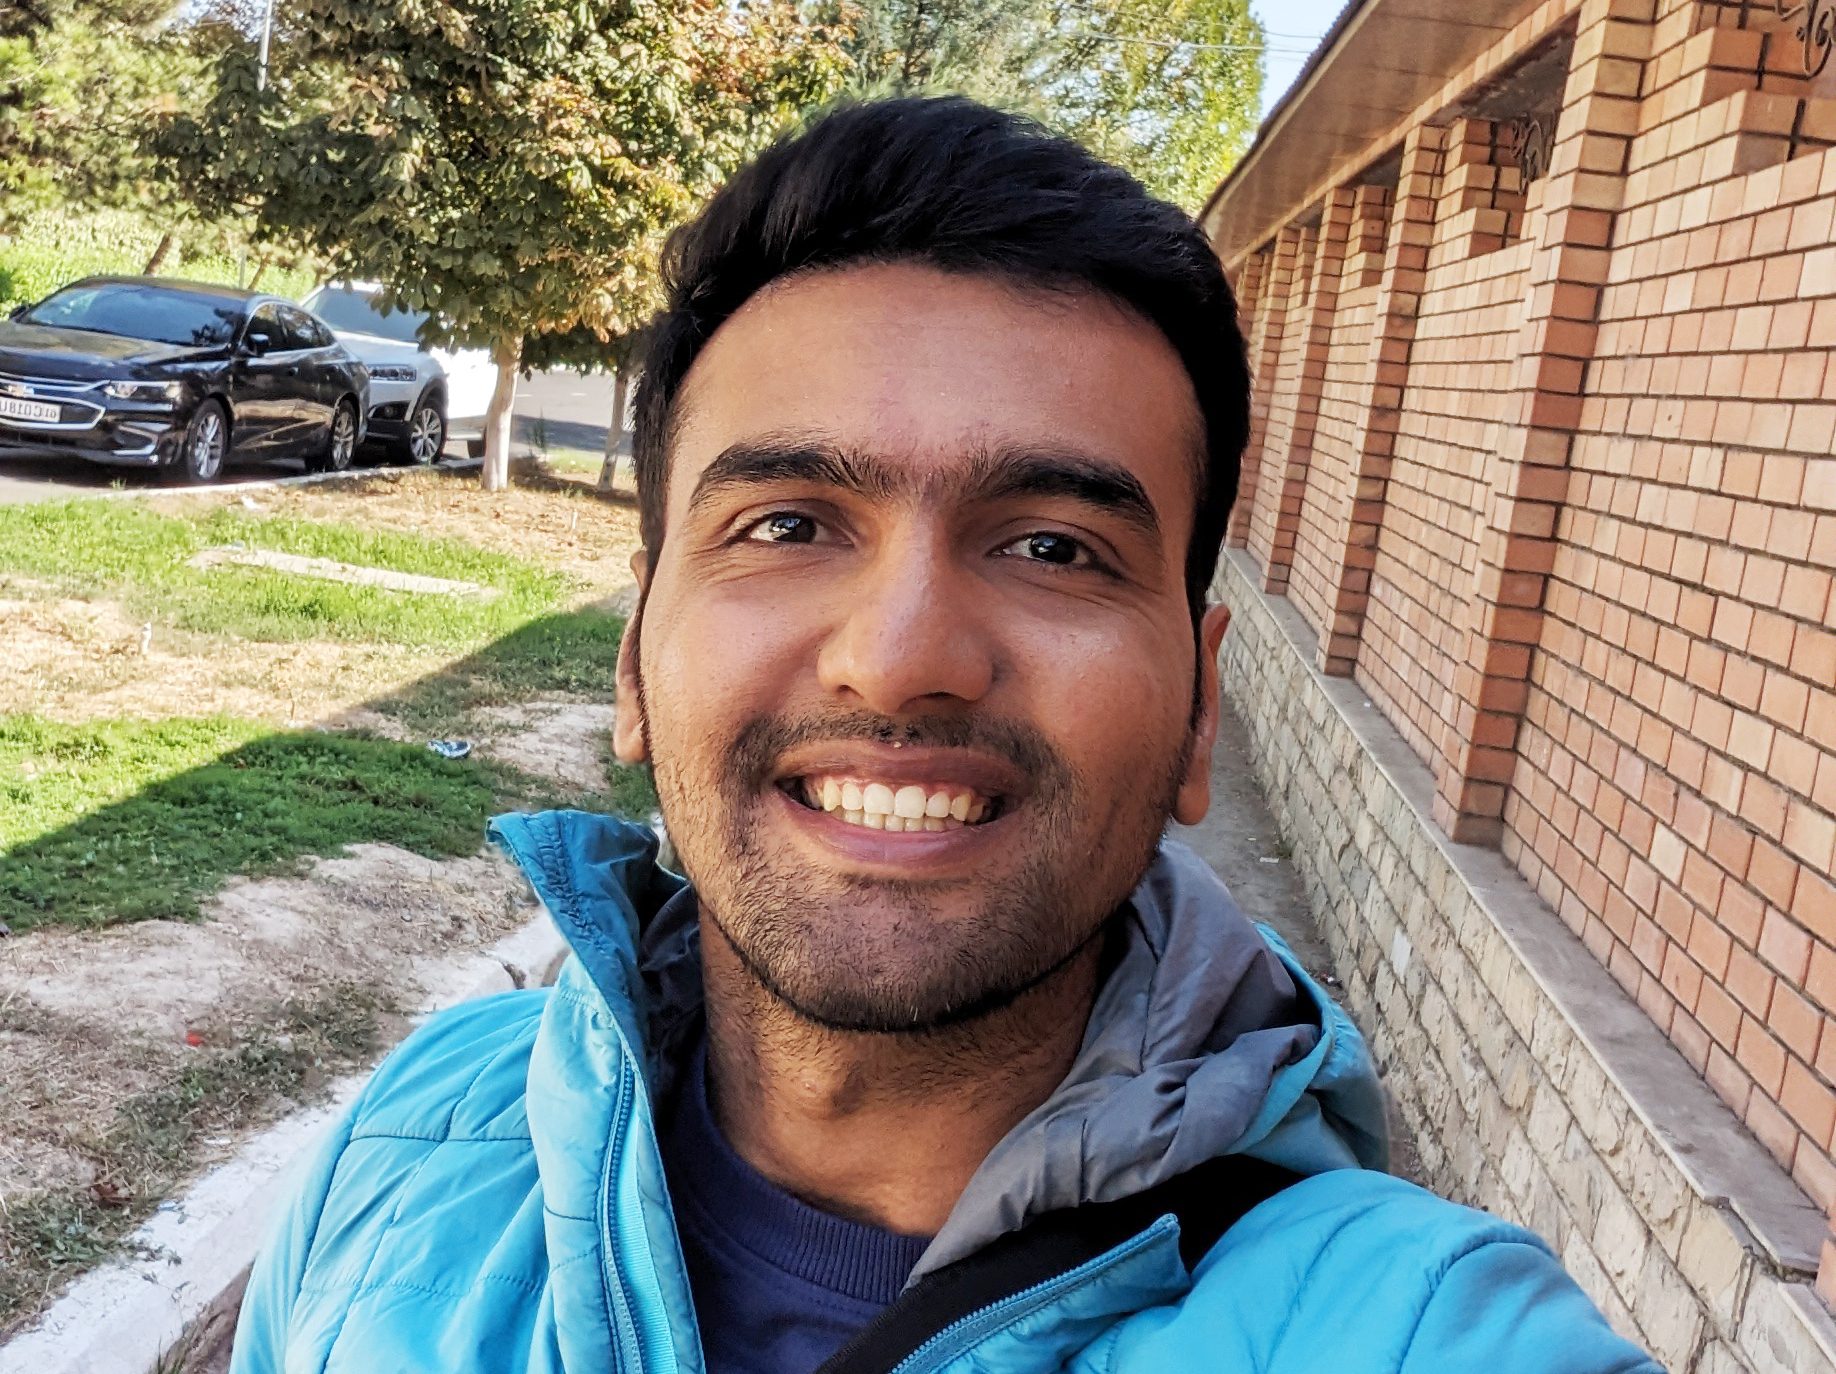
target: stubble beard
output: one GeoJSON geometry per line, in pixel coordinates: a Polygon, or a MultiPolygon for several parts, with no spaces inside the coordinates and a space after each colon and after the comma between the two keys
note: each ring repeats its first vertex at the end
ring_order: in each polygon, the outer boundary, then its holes
{"type": "Polygon", "coordinates": [[[1099,799],[1036,731],[1016,723],[958,717],[924,719],[896,725],[879,716],[840,714],[756,717],[723,748],[706,753],[715,766],[695,771],[666,750],[654,768],[661,807],[673,841],[705,914],[758,986],[801,1021],[829,1030],[886,1035],[926,1033],[965,1025],[1004,1010],[1077,959],[1120,910],[1152,859],[1193,743],[1190,734],[1136,792],[1099,799]],[[774,852],[761,831],[773,763],[795,744],[852,738],[983,749],[1009,759],[1035,783],[1032,791],[1007,823],[1020,827],[1006,848],[1013,865],[975,884],[871,880],[815,872],[774,852]]]}

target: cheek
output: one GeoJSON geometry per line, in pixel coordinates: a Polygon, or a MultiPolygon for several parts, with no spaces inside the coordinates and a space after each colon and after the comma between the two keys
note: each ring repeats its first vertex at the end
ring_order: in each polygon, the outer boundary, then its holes
{"type": "Polygon", "coordinates": [[[1184,746],[1191,705],[1193,652],[1190,642],[1165,633],[1143,634],[1140,625],[1092,623],[1031,638],[1024,645],[1017,672],[1029,681],[1027,713],[1044,729],[1074,768],[1089,781],[1126,776],[1166,766],[1167,759],[1184,746]]]}
{"type": "Polygon", "coordinates": [[[653,734],[666,741],[664,747],[693,750],[723,747],[741,725],[782,705],[796,676],[814,662],[806,631],[787,614],[787,602],[737,594],[737,588],[688,588],[689,579],[660,573],[650,592],[640,644],[640,659],[653,734]]]}

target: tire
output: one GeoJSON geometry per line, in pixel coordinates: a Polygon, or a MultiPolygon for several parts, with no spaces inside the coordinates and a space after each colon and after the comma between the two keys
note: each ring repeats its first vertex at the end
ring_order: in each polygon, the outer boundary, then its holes
{"type": "Polygon", "coordinates": [[[354,458],[357,442],[357,413],[354,403],[347,397],[339,402],[334,411],[323,449],[308,462],[310,470],[321,472],[341,472],[349,470],[354,458]]]}
{"type": "Polygon", "coordinates": [[[393,462],[430,467],[443,453],[447,435],[447,425],[442,396],[431,388],[422,394],[412,405],[406,418],[405,435],[389,444],[389,453],[393,462]]]}
{"type": "Polygon", "coordinates": [[[222,403],[214,399],[205,399],[194,412],[186,428],[179,455],[179,467],[185,481],[196,484],[212,482],[219,478],[230,452],[230,426],[228,414],[222,403]]]}

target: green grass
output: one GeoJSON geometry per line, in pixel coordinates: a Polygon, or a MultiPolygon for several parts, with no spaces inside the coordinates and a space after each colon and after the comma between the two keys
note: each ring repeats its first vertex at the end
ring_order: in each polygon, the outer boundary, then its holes
{"type": "Polygon", "coordinates": [[[454,540],[223,510],[191,517],[158,513],[135,503],[101,500],[0,506],[0,571],[49,581],[75,594],[115,594],[136,614],[184,629],[256,640],[285,642],[326,638],[460,649],[507,634],[555,604],[564,590],[564,578],[515,558],[454,540]],[[199,570],[187,561],[206,547],[233,544],[473,582],[497,589],[495,599],[399,592],[232,565],[199,570]]]}
{"type": "MultiPolygon", "coordinates": [[[[96,1167],[97,1185],[81,1192],[41,1192],[11,1199],[0,1213],[0,1334],[30,1313],[45,1290],[116,1253],[133,1228],[184,1178],[200,1138],[268,1120],[287,1104],[312,1100],[329,1078],[365,1063],[380,1043],[382,1018],[388,1010],[368,988],[349,983],[314,1003],[287,1002],[256,1018],[258,1028],[230,1044],[187,1051],[181,1066],[156,1087],[122,1102],[111,1125],[98,1139],[82,1142],[83,1151],[96,1167]]],[[[29,1002],[16,1009],[0,1003],[0,1032],[35,1033],[29,1002]]]]}
{"type": "Polygon", "coordinates": [[[559,694],[608,700],[613,694],[619,645],[624,626],[623,617],[589,608],[537,618],[375,705],[382,712],[431,737],[466,734],[468,713],[476,708],[559,694]]]}
{"type": "MultiPolygon", "coordinates": [[[[105,274],[137,275],[142,273],[160,241],[164,224],[132,210],[83,210],[49,209],[30,216],[14,235],[0,237],[0,307],[36,301],[69,282],[85,276],[105,274]]],[[[179,251],[162,266],[161,276],[234,285],[243,266],[234,248],[216,235],[180,228],[179,251]]],[[[311,269],[282,269],[271,266],[262,276],[260,288],[298,300],[318,283],[311,269]]],[[[246,272],[254,271],[255,255],[249,255],[246,272]]]]}
{"type": "MultiPolygon", "coordinates": [[[[191,919],[228,876],[291,872],[303,858],[334,853],[356,842],[392,843],[432,857],[475,852],[486,819],[497,811],[565,805],[643,819],[657,807],[648,773],[616,765],[604,741],[608,789],[586,797],[478,758],[444,761],[421,746],[357,735],[275,730],[271,725],[226,717],[55,723],[29,715],[0,716],[0,914],[18,933],[40,925],[98,927],[148,919],[191,919]]],[[[585,610],[537,618],[377,705],[421,738],[470,736],[472,710],[555,694],[609,696],[624,622],[617,615],[585,610]]]]}
{"type": "Polygon", "coordinates": [[[428,856],[473,853],[505,782],[494,770],[475,762],[447,762],[422,747],[357,736],[289,731],[231,719],[147,721],[126,719],[69,725],[26,716],[0,717],[0,910],[16,932],[47,924],[92,927],[149,919],[187,919],[226,877],[288,871],[304,856],[329,854],[355,842],[389,842],[428,856]]]}

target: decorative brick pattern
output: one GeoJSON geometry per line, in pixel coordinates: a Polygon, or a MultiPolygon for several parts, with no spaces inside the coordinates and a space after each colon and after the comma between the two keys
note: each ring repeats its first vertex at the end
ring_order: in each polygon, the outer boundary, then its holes
{"type": "Polygon", "coordinates": [[[1624,64],[1642,64],[1651,38],[1651,24],[1602,12],[1578,32],[1549,178],[1538,184],[1537,243],[1517,347],[1516,378],[1503,440],[1489,467],[1466,644],[1457,666],[1439,776],[1437,818],[1455,839],[1497,842],[1506,792],[1514,768],[1516,735],[1525,704],[1531,657],[1540,638],[1545,577],[1554,558],[1555,521],[1567,494],[1569,452],[1582,411],[1584,369],[1595,353],[1600,289],[1608,274],[1610,236],[1624,183],[1629,139],[1621,133],[1634,102],[1617,93],[1624,64]]]}
{"type": "Polygon", "coordinates": [[[1382,522],[1372,560],[1370,589],[1355,677],[1390,708],[1397,726],[1422,760],[1437,766],[1451,715],[1454,668],[1463,656],[1478,552],[1478,525],[1489,455],[1498,447],[1510,395],[1521,308],[1526,289],[1530,244],[1519,244],[1485,256],[1433,267],[1426,272],[1394,440],[1382,522]]]}
{"type": "Polygon", "coordinates": [[[1332,260],[1332,248],[1337,248],[1338,272],[1332,285],[1331,308],[1314,313],[1323,341],[1324,367],[1310,448],[1299,465],[1290,460],[1287,489],[1295,494],[1294,541],[1288,579],[1297,604],[1317,630],[1329,618],[1330,572],[1343,548],[1350,511],[1356,433],[1366,406],[1363,384],[1378,290],[1375,278],[1381,271],[1381,236],[1386,228],[1387,197],[1383,192],[1347,189],[1336,192],[1328,209],[1328,250],[1321,254],[1322,265],[1332,260]],[[1374,271],[1369,243],[1374,235],[1379,243],[1374,271]]]}
{"type": "Polygon", "coordinates": [[[1404,394],[1426,273],[1440,169],[1441,130],[1418,125],[1403,146],[1397,189],[1392,197],[1362,187],[1360,215],[1374,217],[1380,200],[1387,204],[1388,222],[1362,377],[1355,388],[1333,394],[1334,407],[1357,411],[1346,442],[1350,472],[1341,543],[1335,546],[1328,538],[1314,551],[1320,564],[1313,577],[1324,586],[1316,627],[1321,631],[1321,669],[1338,677],[1352,674],[1358,659],[1404,394]]]}
{"type": "Polygon", "coordinates": [[[1259,256],[1263,259],[1261,301],[1253,330],[1248,339],[1248,352],[1255,381],[1252,393],[1252,418],[1258,422],[1245,454],[1238,498],[1227,531],[1227,542],[1236,547],[1245,546],[1257,511],[1267,502],[1263,489],[1279,479],[1264,480],[1265,459],[1275,454],[1277,465],[1292,435],[1294,409],[1293,390],[1298,383],[1297,362],[1287,346],[1291,333],[1290,324],[1304,304],[1297,284],[1304,279],[1311,235],[1299,226],[1290,226],[1259,256]],[[1278,394],[1287,396],[1278,412],[1275,399],[1278,394]]]}
{"type": "MultiPolygon", "coordinates": [[[[1258,567],[1261,590],[1290,593],[1323,674],[1349,675],[1435,783],[1427,804],[1445,836],[1495,848],[1819,1210],[1836,1207],[1836,57],[1819,69],[1817,39],[1836,7],[1755,0],[1551,0],[1534,6],[1481,58],[1362,160],[1372,166],[1403,143],[1394,196],[1352,182],[1330,191],[1238,269],[1255,287],[1251,313],[1261,437],[1235,533],[1258,567]],[[1573,43],[1547,175],[1524,186],[1496,123],[1500,88],[1544,45],[1573,43]]],[[[1769,1367],[1751,1344],[1804,1295],[1795,1290],[1746,1313],[1710,1313],[1663,1338],[1707,1369],[1769,1367]]],[[[1648,1333],[1674,1289],[1598,1248],[1591,1261],[1648,1333]]],[[[1494,1122],[1444,1094],[1425,1100],[1422,1128],[1450,1119],[1482,1138],[1444,1151],[1490,1148],[1494,1122]]],[[[1546,1168],[1560,1140],[1530,1134],[1529,1159],[1546,1168]]],[[[1836,1298],[1833,1241],[1821,1290],[1836,1298]]],[[[1409,1015],[1435,1020],[1434,1003],[1411,1000],[1409,1015]]]]}
{"type": "Polygon", "coordinates": [[[1285,590],[1294,553],[1302,497],[1308,478],[1341,271],[1347,243],[1351,211],[1350,194],[1340,190],[1328,197],[1319,226],[1303,231],[1293,279],[1294,304],[1289,312],[1270,405],[1269,435],[1250,519],[1249,544],[1263,566],[1268,590],[1285,590]]]}

